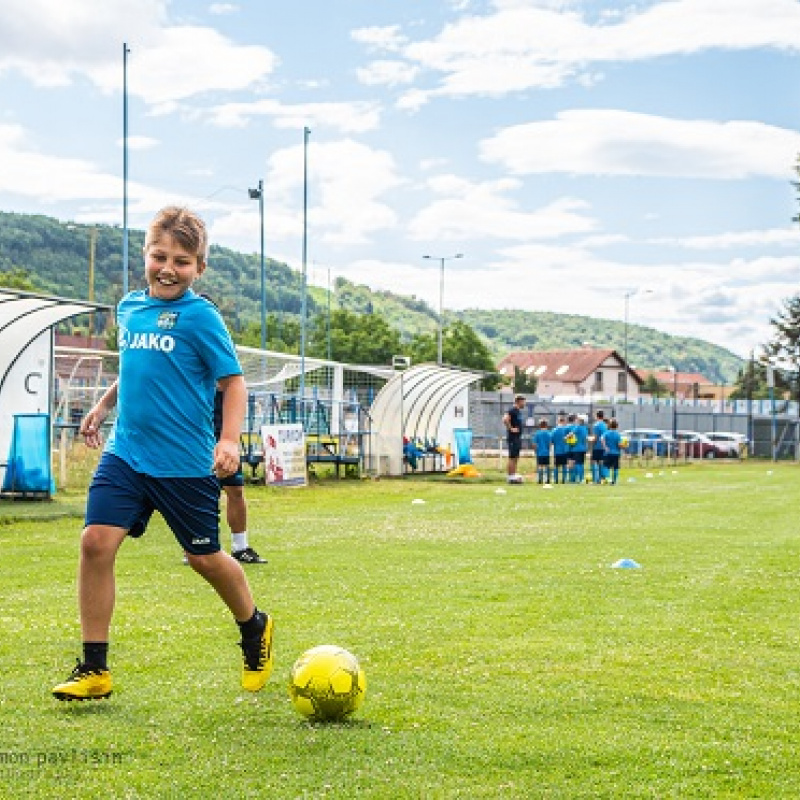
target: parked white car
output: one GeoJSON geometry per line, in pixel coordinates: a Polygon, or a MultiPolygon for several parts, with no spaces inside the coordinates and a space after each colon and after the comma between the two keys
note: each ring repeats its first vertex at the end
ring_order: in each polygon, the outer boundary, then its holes
{"type": "Polygon", "coordinates": [[[727,441],[715,441],[703,434],[696,432],[678,430],[676,435],[679,445],[679,453],[690,458],[701,458],[710,459],[723,457],[731,457],[735,458],[739,456],[739,449],[737,444],[727,441]]]}
{"type": "Polygon", "coordinates": [[[747,452],[749,443],[747,435],[733,432],[714,431],[703,434],[712,441],[719,443],[727,443],[735,446],[738,454],[744,456],[747,452]]]}

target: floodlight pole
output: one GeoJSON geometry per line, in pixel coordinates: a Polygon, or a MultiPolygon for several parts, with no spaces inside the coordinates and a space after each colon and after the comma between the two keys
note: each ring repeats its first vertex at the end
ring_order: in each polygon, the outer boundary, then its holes
{"type": "Polygon", "coordinates": [[[123,296],[127,295],[129,288],[129,248],[128,225],[128,101],[127,78],[127,58],[130,50],[125,42],[123,48],[123,252],[122,263],[123,273],[122,292],[123,296]]]}
{"type": "Polygon", "coordinates": [[[677,444],[678,411],[677,413],[677,407],[678,397],[677,393],[678,385],[678,374],[677,367],[673,366],[672,368],[673,376],[673,438],[677,444]]]}
{"type": "MultiPolygon", "coordinates": [[[[624,331],[623,358],[625,370],[624,393],[624,402],[628,403],[628,381],[629,377],[628,354],[628,338],[629,316],[629,301],[631,297],[639,292],[639,289],[634,289],[624,292],[624,331]]],[[[648,289],[643,292],[649,294],[653,291],[648,289]]]]}
{"type": "Polygon", "coordinates": [[[303,222],[302,247],[301,324],[301,349],[300,402],[301,422],[303,418],[303,407],[305,391],[305,365],[307,318],[307,254],[308,248],[307,244],[308,214],[308,149],[310,130],[306,125],[303,130],[303,222]]]}
{"type": "Polygon", "coordinates": [[[266,330],[266,279],[265,256],[264,219],[264,196],[263,179],[260,178],[257,189],[248,189],[250,199],[258,199],[259,203],[260,233],[260,270],[261,342],[261,349],[266,350],[267,339],[266,330]]]}
{"type": "Polygon", "coordinates": [[[423,259],[436,260],[440,262],[439,308],[438,321],[437,365],[443,365],[443,306],[445,261],[463,258],[463,253],[458,253],[450,256],[439,256],[423,255],[423,259]]]}

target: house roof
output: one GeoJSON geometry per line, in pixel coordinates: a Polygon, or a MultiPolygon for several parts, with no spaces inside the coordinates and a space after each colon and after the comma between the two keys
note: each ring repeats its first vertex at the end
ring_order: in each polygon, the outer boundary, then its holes
{"type": "MultiPolygon", "coordinates": [[[[609,359],[613,359],[621,369],[624,365],[623,359],[614,349],[604,348],[582,347],[583,348],[540,351],[525,350],[508,353],[498,364],[498,371],[510,372],[510,368],[514,366],[540,380],[548,380],[569,383],[580,383],[588,378],[609,359]]],[[[635,371],[628,368],[628,373],[639,383],[643,382],[635,371]]]]}
{"type": "Polygon", "coordinates": [[[646,381],[650,376],[654,376],[658,382],[670,386],[675,382],[682,386],[685,385],[712,385],[715,383],[700,373],[694,372],[679,372],[675,373],[670,370],[656,370],[640,369],[636,371],[642,382],[646,381]]]}

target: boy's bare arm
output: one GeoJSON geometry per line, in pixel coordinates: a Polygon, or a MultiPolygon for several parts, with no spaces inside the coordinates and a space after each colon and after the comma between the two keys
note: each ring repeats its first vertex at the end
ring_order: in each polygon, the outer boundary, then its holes
{"type": "Polygon", "coordinates": [[[225,477],[238,471],[240,464],[240,435],[246,411],[246,386],[243,376],[237,375],[221,379],[218,383],[218,387],[223,393],[222,418],[222,426],[218,442],[215,447],[213,468],[218,477],[225,477]]]}

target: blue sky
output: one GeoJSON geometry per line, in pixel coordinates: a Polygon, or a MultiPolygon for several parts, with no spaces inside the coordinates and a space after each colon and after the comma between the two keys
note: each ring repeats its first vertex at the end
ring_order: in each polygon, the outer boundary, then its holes
{"type": "Polygon", "coordinates": [[[439,264],[435,258],[464,253],[445,267],[444,308],[512,308],[568,312],[621,320],[629,293],[629,321],[713,341],[744,355],[767,339],[781,300],[799,291],[800,227],[791,221],[800,209],[793,182],[800,152],[800,2],[796,0],[461,0],[206,3],[174,0],[3,0],[0,49],[0,209],[90,223],[122,224],[122,46],[129,43],[129,224],[140,228],[166,202],[188,203],[207,218],[214,242],[250,253],[259,250],[259,208],[246,191],[264,179],[266,251],[298,268],[302,253],[303,127],[310,127],[308,267],[310,281],[325,286],[330,275],[424,299],[439,308],[439,264]]]}

